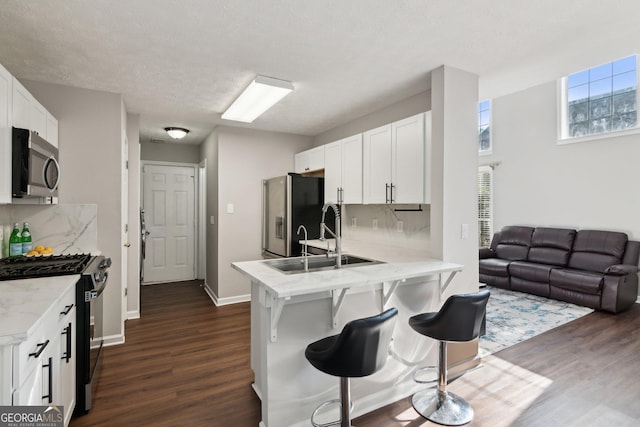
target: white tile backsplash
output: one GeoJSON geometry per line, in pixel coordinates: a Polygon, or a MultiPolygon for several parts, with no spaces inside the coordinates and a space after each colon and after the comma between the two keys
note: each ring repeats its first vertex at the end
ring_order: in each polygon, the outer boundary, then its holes
{"type": "Polygon", "coordinates": [[[379,245],[390,246],[414,250],[420,254],[429,254],[430,242],[430,205],[421,205],[421,212],[418,205],[343,205],[342,235],[345,240],[354,240],[379,245]],[[398,209],[408,209],[414,211],[398,211],[398,209]],[[353,226],[354,218],[356,226],[353,226]],[[402,225],[398,226],[400,221],[402,225]]]}

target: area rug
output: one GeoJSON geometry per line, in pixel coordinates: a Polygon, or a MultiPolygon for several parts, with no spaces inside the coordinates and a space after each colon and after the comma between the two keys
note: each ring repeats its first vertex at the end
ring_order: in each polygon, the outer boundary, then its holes
{"type": "Polygon", "coordinates": [[[555,300],[519,292],[487,286],[491,294],[487,307],[486,326],[486,334],[479,339],[479,355],[483,357],[528,339],[590,313],[593,309],[555,300]]]}

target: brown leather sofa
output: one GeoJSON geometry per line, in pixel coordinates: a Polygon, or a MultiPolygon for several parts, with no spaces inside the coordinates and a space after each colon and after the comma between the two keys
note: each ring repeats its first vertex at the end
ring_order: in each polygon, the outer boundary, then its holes
{"type": "Polygon", "coordinates": [[[480,282],[489,285],[528,293],[555,299],[614,313],[626,310],[634,304],[638,296],[638,266],[640,255],[640,242],[630,241],[625,233],[595,230],[579,230],[559,228],[509,226],[494,234],[490,248],[480,248],[479,274],[480,282]]]}

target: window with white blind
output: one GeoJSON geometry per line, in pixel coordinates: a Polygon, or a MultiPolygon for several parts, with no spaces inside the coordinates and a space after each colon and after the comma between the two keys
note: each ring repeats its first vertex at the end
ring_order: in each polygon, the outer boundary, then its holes
{"type": "Polygon", "coordinates": [[[484,166],[478,168],[478,215],[479,247],[487,247],[490,245],[493,234],[492,213],[492,175],[493,169],[488,166],[484,166]]]}

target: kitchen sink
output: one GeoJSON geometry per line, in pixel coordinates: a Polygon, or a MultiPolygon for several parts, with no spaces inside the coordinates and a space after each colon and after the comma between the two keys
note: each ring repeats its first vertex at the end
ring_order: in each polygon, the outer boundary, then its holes
{"type": "MultiPolygon", "coordinates": [[[[289,258],[277,259],[265,261],[265,264],[285,274],[292,274],[305,273],[304,266],[304,257],[297,257],[293,258],[289,258]]],[[[336,258],[323,255],[317,256],[308,256],[308,268],[309,272],[331,270],[336,268],[336,258]]],[[[342,257],[342,268],[349,268],[377,264],[382,262],[369,259],[343,254],[342,257]]]]}

